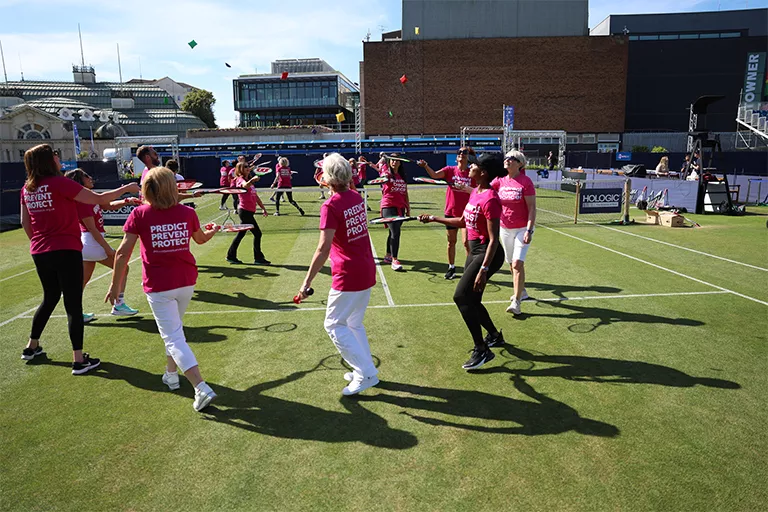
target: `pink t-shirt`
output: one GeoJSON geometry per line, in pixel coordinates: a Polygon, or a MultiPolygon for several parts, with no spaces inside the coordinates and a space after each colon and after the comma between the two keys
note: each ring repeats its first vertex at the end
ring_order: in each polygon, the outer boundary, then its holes
{"type": "Polygon", "coordinates": [[[486,190],[479,194],[476,188],[470,195],[468,202],[464,210],[463,215],[466,225],[468,240],[480,240],[481,243],[487,243],[490,238],[487,221],[489,219],[501,219],[502,207],[499,198],[495,190],[491,189],[486,190]]]}
{"type": "Polygon", "coordinates": [[[458,166],[446,166],[440,170],[444,175],[444,179],[449,185],[446,194],[446,199],[444,212],[446,216],[453,217],[458,217],[462,214],[471,194],[456,189],[451,185],[457,185],[468,186],[473,188],[477,185],[469,176],[469,170],[462,171],[458,166]]]}
{"type": "Polygon", "coordinates": [[[230,172],[231,168],[230,167],[222,166],[220,170],[220,186],[223,187],[228,187],[230,184],[230,172]]]}
{"type": "Polygon", "coordinates": [[[360,183],[364,183],[367,177],[367,164],[363,163],[359,163],[358,165],[357,172],[357,181],[354,183],[357,185],[360,183]]]}
{"type": "Polygon", "coordinates": [[[103,215],[101,207],[98,205],[92,205],[81,203],[76,203],[77,211],[79,222],[80,232],[89,232],[82,220],[88,217],[93,217],[97,230],[102,233],[105,233],[103,215]]]}
{"type": "Polygon", "coordinates": [[[278,188],[291,188],[292,186],[291,180],[292,174],[290,167],[283,167],[278,164],[276,168],[276,172],[278,181],[278,188]]]}
{"type": "Polygon", "coordinates": [[[334,236],[330,253],[332,277],[332,290],[350,292],[367,290],[376,284],[375,276],[376,270],[369,237],[365,204],[359,193],[349,190],[332,195],[321,207],[319,229],[335,229],[334,236]]]}
{"type": "MultiPolygon", "coordinates": [[[[245,193],[238,195],[239,201],[239,208],[254,213],[256,212],[256,199],[257,195],[256,188],[252,185],[249,186],[245,193]]],[[[248,180],[238,176],[234,181],[234,186],[244,188],[248,180]]]]}
{"type": "Polygon", "coordinates": [[[502,207],[501,226],[507,229],[518,229],[527,226],[528,216],[528,208],[524,198],[526,196],[535,196],[535,188],[530,178],[520,173],[515,179],[510,178],[507,176],[494,179],[491,183],[491,187],[497,191],[502,207]]]}
{"type": "Polygon", "coordinates": [[[179,204],[165,210],[157,210],[145,204],[132,210],[123,228],[124,232],[140,236],[141,246],[143,288],[146,293],[160,292],[195,285],[198,275],[195,258],[190,251],[190,237],[201,228],[195,209],[179,204]]]}
{"type": "Polygon", "coordinates": [[[398,174],[393,173],[388,167],[381,175],[388,177],[390,180],[382,184],[382,198],[380,204],[381,208],[407,208],[407,182],[398,174]]]}
{"type": "Polygon", "coordinates": [[[30,193],[23,187],[21,194],[21,202],[26,205],[30,220],[33,234],[30,243],[30,254],[39,254],[59,250],[82,250],[78,225],[77,202],[73,199],[83,189],[81,185],[70,179],[63,176],[54,176],[41,179],[38,188],[30,193]]]}

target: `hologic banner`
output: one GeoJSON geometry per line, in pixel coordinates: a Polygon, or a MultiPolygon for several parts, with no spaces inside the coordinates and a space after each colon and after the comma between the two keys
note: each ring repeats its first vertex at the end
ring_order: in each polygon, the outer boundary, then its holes
{"type": "Polygon", "coordinates": [[[134,205],[126,205],[117,210],[103,210],[102,215],[103,213],[104,224],[111,226],[123,226],[130,213],[137,207],[134,205]]]}
{"type": "Polygon", "coordinates": [[[608,189],[582,189],[580,194],[579,214],[600,213],[620,213],[622,210],[622,200],[623,190],[620,188],[612,188],[608,189]]]}
{"type": "Polygon", "coordinates": [[[765,68],[766,52],[749,52],[747,56],[747,61],[742,101],[742,106],[752,109],[758,109],[762,98],[763,88],[765,80],[765,68]]]}

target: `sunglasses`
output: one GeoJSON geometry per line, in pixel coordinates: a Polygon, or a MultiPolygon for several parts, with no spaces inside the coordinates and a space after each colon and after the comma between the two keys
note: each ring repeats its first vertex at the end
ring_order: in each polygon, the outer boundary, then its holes
{"type": "Polygon", "coordinates": [[[469,151],[467,150],[462,149],[457,151],[457,155],[465,155],[469,154],[469,151]]]}
{"type": "Polygon", "coordinates": [[[521,163],[517,158],[513,157],[505,157],[505,161],[515,161],[519,163],[521,163]]]}

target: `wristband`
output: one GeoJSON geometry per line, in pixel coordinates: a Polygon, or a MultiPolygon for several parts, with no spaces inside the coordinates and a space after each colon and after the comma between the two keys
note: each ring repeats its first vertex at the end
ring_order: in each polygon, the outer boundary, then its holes
{"type": "Polygon", "coordinates": [[[527,229],[526,231],[531,234],[535,233],[534,232],[534,230],[532,229],[527,229]]]}
{"type": "Polygon", "coordinates": [[[480,271],[484,272],[488,272],[489,268],[486,266],[481,266],[480,271]]]}

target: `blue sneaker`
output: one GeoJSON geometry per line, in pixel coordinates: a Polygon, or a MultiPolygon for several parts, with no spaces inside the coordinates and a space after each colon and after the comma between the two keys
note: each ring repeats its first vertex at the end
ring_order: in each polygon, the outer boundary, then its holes
{"type": "Polygon", "coordinates": [[[131,316],[137,314],[139,311],[130,307],[127,304],[123,303],[121,304],[113,306],[111,314],[118,316],[131,316]]]}
{"type": "Polygon", "coordinates": [[[83,321],[84,323],[88,323],[94,320],[95,318],[95,314],[91,313],[83,313],[83,321]]]}

